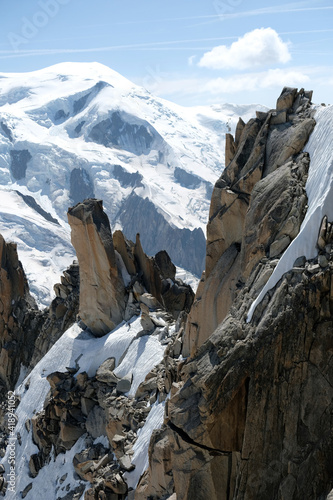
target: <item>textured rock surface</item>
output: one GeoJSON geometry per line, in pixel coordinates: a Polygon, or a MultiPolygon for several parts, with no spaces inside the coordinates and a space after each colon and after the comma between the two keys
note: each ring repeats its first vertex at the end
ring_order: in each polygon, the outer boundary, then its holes
{"type": "MultiPolygon", "coordinates": [[[[171,464],[168,476],[170,484],[160,488],[160,494],[176,492],[188,500],[199,481],[212,489],[212,499],[303,499],[326,498],[333,485],[332,473],[333,445],[331,414],[333,393],[333,369],[331,359],[333,336],[332,322],[333,304],[332,282],[333,270],[332,261],[327,268],[312,274],[309,263],[301,272],[288,272],[257,312],[253,324],[245,323],[246,304],[250,298],[247,292],[238,299],[230,314],[198,352],[198,356],[183,367],[182,388],[168,403],[168,427],[155,434],[151,452],[150,472],[155,479],[164,463],[157,465],[161,445],[171,464]],[[188,459],[193,467],[184,474],[183,468],[188,459]],[[177,484],[178,473],[183,482],[177,484]],[[194,460],[194,454],[199,455],[200,459],[194,460]]],[[[195,498],[205,499],[205,490],[200,487],[195,498]]],[[[154,480],[149,492],[157,488],[154,480]]]]}
{"type": "MultiPolygon", "coordinates": [[[[332,344],[333,284],[332,224],[325,216],[318,230],[318,257],[309,262],[302,256],[259,304],[250,323],[246,320],[249,307],[271,275],[281,253],[297,233],[305,213],[307,200],[304,189],[309,163],[308,155],[300,152],[299,131],[307,137],[313,125],[309,105],[311,93],[284,88],[277,107],[280,112],[286,112],[287,123],[270,124],[265,134],[266,142],[257,150],[253,122],[242,128],[238,146],[251,140],[253,149],[247,152],[245,164],[259,152],[258,167],[262,174],[248,193],[247,208],[240,237],[236,231],[231,243],[211,237],[217,254],[212,253],[207,243],[208,269],[199,286],[187,326],[183,352],[193,354],[178,368],[179,378],[172,385],[170,398],[167,403],[164,427],[154,433],[150,444],[149,467],[138,485],[135,499],[152,498],[167,498],[174,494],[183,500],[197,499],[240,500],[301,500],[326,499],[333,486],[332,466],[333,460],[332,409],[333,387],[332,344]],[[282,165],[276,159],[290,148],[286,136],[296,138],[294,152],[291,156],[286,153],[282,165]],[[200,328],[207,328],[205,335],[200,338],[200,328]]],[[[216,186],[212,201],[215,217],[228,218],[227,193],[221,193],[237,183],[244,168],[237,164],[239,149],[216,186]],[[226,204],[219,209],[220,199],[226,204]]],[[[256,119],[267,120],[268,119],[260,115],[256,119]]]]}
{"type": "Polygon", "coordinates": [[[12,389],[20,373],[21,364],[28,365],[31,357],[39,323],[39,318],[37,317],[33,320],[37,308],[34,300],[30,294],[24,271],[18,257],[16,244],[12,243],[6,243],[0,234],[0,381],[2,397],[5,397],[5,391],[12,389]]]}
{"type": "MultiPolygon", "coordinates": [[[[39,451],[29,458],[30,477],[35,477],[51,457],[51,449],[57,454],[70,449],[80,436],[87,432],[86,448],[74,456],[73,465],[78,477],[91,483],[84,500],[109,498],[189,500],[301,500],[326,499],[333,486],[333,436],[332,432],[333,396],[333,222],[324,217],[318,229],[318,256],[310,261],[301,256],[257,307],[251,321],[247,322],[248,309],[271,275],[282,252],[297,235],[305,213],[307,201],[305,187],[310,158],[301,151],[314,125],[309,106],[312,93],[285,88],[277,103],[277,110],[260,114],[246,125],[240,121],[234,137],[227,140],[229,164],[214,190],[208,232],[206,272],[201,281],[185,328],[186,317],[194,298],[190,288],[175,279],[175,269],[165,250],[149,258],[143,251],[138,234],[134,244],[117,231],[112,237],[103,216],[93,222],[107,236],[104,250],[113,266],[122,261],[129,275],[125,296],[124,318],[141,313],[142,330],[136,336],[155,335],[167,346],[163,360],[149,372],[132,397],[125,396],[133,381],[132,376],[115,376],[116,362],[111,356],[99,367],[94,377],[77,372],[78,366],[68,368],[66,373],[54,372],[48,378],[51,389],[43,408],[27,423],[39,451]],[[149,467],[141,478],[135,492],[129,491],[123,474],[132,469],[133,446],[152,404],[165,401],[164,427],[153,432],[149,448],[149,467]],[[92,440],[101,435],[107,436],[110,445],[94,444],[92,440]]],[[[64,325],[73,320],[70,310],[77,302],[78,267],[74,263],[55,287],[56,295],[35,344],[41,346],[35,359],[48,347],[47,333],[56,325],[64,325]]],[[[25,297],[16,260],[2,258],[1,280],[13,296],[25,297]],[[13,286],[8,277],[15,267],[13,286]]],[[[80,487],[68,493],[68,499],[83,494],[80,487]]],[[[12,302],[3,308],[10,319],[12,302]]],[[[24,491],[28,494],[30,482],[24,491]]]]}
{"type": "Polygon", "coordinates": [[[133,192],[126,200],[119,212],[119,218],[125,235],[129,238],[134,241],[138,232],[142,237],[142,244],[145,250],[149,255],[153,255],[162,249],[166,250],[173,261],[179,266],[190,271],[198,276],[200,276],[204,267],[205,249],[205,237],[201,227],[193,230],[185,229],[181,229],[170,225],[158,211],[152,202],[147,198],[144,199],[138,196],[133,192]],[[147,231],[147,221],[149,221],[149,231],[147,231]]]}
{"type": "MultiPolygon", "coordinates": [[[[287,96],[287,123],[272,124],[273,110],[268,113],[258,113],[256,119],[252,119],[245,126],[241,121],[237,128],[235,141],[230,138],[226,142],[226,156],[230,161],[214,188],[207,231],[206,268],[187,325],[184,347],[184,355],[194,354],[197,349],[209,336],[226,316],[232,303],[254,268],[262,258],[278,257],[296,236],[305,214],[306,201],[305,185],[309,162],[307,155],[301,152],[315,124],[306,94],[302,88],[300,92],[283,89],[282,96],[287,96]],[[290,95],[294,100],[290,106],[290,95]]],[[[280,106],[285,98],[280,97],[280,106]]]]}
{"type": "Polygon", "coordinates": [[[81,318],[84,322],[96,336],[100,336],[110,331],[123,320],[126,303],[125,285],[117,265],[109,221],[103,209],[102,201],[90,199],[71,207],[68,212],[68,218],[72,231],[72,243],[76,250],[80,268],[80,306],[79,313],[81,318]]]}
{"type": "MultiPolygon", "coordinates": [[[[51,388],[44,402],[44,409],[36,413],[25,424],[28,431],[37,447],[37,452],[27,458],[31,478],[37,477],[43,467],[47,465],[54,457],[71,449],[80,437],[84,435],[85,447],[73,456],[73,468],[80,479],[90,482],[91,486],[85,494],[84,500],[102,498],[124,500],[129,493],[124,474],[135,469],[135,465],[132,461],[136,439],[156,401],[165,401],[171,388],[172,380],[178,380],[178,359],[181,347],[184,317],[175,320],[163,310],[155,311],[155,320],[163,319],[164,342],[166,346],[165,354],[161,362],[150,371],[137,389],[135,396],[128,397],[126,393],[131,387],[132,377],[119,378],[114,373],[117,363],[114,357],[106,359],[97,370],[95,376],[90,376],[85,372],[79,372],[79,366],[77,362],[75,367],[68,367],[66,372],[54,372],[46,376],[51,388]],[[104,435],[103,444],[96,442],[96,438],[100,438],[104,435]]],[[[150,335],[161,338],[161,327],[154,325],[150,335]]],[[[75,491],[70,491],[67,498],[77,498],[73,496],[75,491]]],[[[82,485],[78,479],[77,489],[82,485]]]]}

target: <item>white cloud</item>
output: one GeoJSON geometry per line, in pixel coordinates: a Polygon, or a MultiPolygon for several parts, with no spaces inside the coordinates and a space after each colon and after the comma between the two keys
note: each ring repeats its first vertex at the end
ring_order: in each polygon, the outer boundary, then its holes
{"type": "Polygon", "coordinates": [[[295,70],[271,69],[266,72],[250,73],[224,78],[218,78],[208,81],[202,90],[217,95],[227,93],[233,93],[255,91],[261,89],[278,88],[286,86],[296,86],[305,84],[309,80],[309,76],[302,72],[295,70]]]}
{"type": "Polygon", "coordinates": [[[199,66],[214,69],[237,69],[242,70],[250,68],[288,62],[291,58],[289,50],[288,43],[283,42],[276,31],[271,28],[260,28],[247,33],[229,46],[223,45],[214,47],[210,52],[206,52],[198,63],[199,66]]]}
{"type": "Polygon", "coordinates": [[[246,73],[233,75],[225,78],[221,77],[212,79],[202,78],[178,78],[165,74],[152,89],[148,84],[146,87],[157,95],[164,96],[172,96],[185,94],[190,95],[225,96],[223,95],[230,94],[254,92],[259,90],[272,89],[280,89],[285,86],[304,86],[310,79],[308,72],[301,68],[292,70],[287,70],[279,68],[266,71],[246,73]]]}

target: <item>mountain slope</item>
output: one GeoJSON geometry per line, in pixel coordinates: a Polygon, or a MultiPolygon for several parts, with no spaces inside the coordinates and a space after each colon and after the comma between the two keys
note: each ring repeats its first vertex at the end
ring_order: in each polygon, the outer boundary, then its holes
{"type": "MultiPolygon", "coordinates": [[[[230,162],[213,189],[205,270],[193,306],[184,299],[194,296],[188,288],[175,280],[175,268],[164,251],[150,259],[144,253],[138,236],[134,245],[118,231],[112,235],[100,202],[91,199],[69,210],[80,266],[80,311],[88,329],[81,322],[68,328],[49,350],[37,348],[37,357],[45,354],[27,375],[23,370],[16,389],[18,423],[12,434],[17,443],[18,474],[14,490],[7,488],[7,498],[72,498],[85,499],[110,498],[144,500],[151,498],[193,500],[255,500],[308,500],[327,498],[332,487],[333,313],[333,227],[331,203],[332,136],[333,107],[311,107],[312,93],[284,87],[275,110],[260,114],[246,124],[239,122],[234,139],[229,135],[225,149],[230,162]],[[94,332],[95,320],[114,313],[106,308],[114,300],[123,306],[117,327],[103,336],[105,323],[94,332]],[[269,288],[270,279],[290,252],[289,266],[269,288]],[[265,287],[269,289],[249,319],[248,312],[265,287]],[[310,245],[291,253],[298,238],[310,245]],[[106,275],[119,292],[109,291],[106,275]],[[180,295],[186,307],[180,308],[180,295]]],[[[18,287],[29,305],[27,288],[18,285],[24,279],[13,245],[2,242],[1,277],[12,293],[0,323],[6,340],[28,323],[16,294],[18,287]]],[[[66,298],[70,289],[78,299],[78,287],[71,286],[71,276],[66,272],[56,290],[66,298]]],[[[51,308],[59,322],[69,305],[58,301],[51,308]]],[[[8,445],[1,472],[7,472],[11,449],[8,445]]],[[[1,357],[11,361],[8,345],[4,343],[1,357]]],[[[2,304],[6,296],[0,288],[2,304]]]]}
{"type": "MultiPolygon", "coordinates": [[[[124,228],[126,236],[134,240],[137,231],[138,214],[144,202],[147,223],[140,230],[142,242],[147,252],[153,254],[162,248],[166,249],[177,265],[200,276],[203,266],[205,243],[204,234],[213,184],[224,167],[224,135],[229,127],[234,128],[240,114],[246,119],[259,107],[225,105],[209,107],[185,108],[155,97],[146,90],[135,85],[105,66],[95,63],[64,63],[35,72],[23,74],[0,74],[0,185],[7,190],[14,190],[30,196],[66,230],[66,214],[69,206],[92,196],[102,199],[113,228],[124,228]],[[189,241],[193,251],[188,255],[189,241]]],[[[45,260],[55,273],[63,269],[57,262],[51,262],[45,253],[45,260]]],[[[28,270],[29,278],[38,281],[38,273],[28,270]]],[[[6,203],[0,202],[0,215],[5,210],[6,203]]],[[[7,222],[2,218],[5,238],[7,222]]],[[[67,236],[61,231],[60,237],[64,242],[67,236]]],[[[45,295],[43,300],[46,304],[50,297],[45,295]]],[[[31,227],[26,230],[34,238],[31,227]]],[[[18,242],[25,239],[18,234],[18,242]]],[[[30,251],[35,249],[31,242],[30,251]]]]}

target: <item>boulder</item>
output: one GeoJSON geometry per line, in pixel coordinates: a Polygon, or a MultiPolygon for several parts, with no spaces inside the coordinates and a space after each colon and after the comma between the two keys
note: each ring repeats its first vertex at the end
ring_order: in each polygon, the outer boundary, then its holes
{"type": "Polygon", "coordinates": [[[89,413],[85,424],[87,432],[95,439],[100,436],[106,435],[106,423],[107,423],[105,410],[101,406],[97,405],[92,408],[92,409],[89,413]]]}
{"type": "Polygon", "coordinates": [[[281,93],[281,94],[277,100],[276,107],[277,111],[290,110],[292,107],[294,103],[295,99],[297,95],[297,90],[296,88],[284,87],[281,93]]]}

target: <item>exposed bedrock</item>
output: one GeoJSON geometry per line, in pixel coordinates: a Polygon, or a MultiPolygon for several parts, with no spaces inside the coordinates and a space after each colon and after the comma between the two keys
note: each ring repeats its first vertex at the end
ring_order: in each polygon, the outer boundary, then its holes
{"type": "Polygon", "coordinates": [[[188,357],[179,369],[180,381],[172,385],[163,427],[154,433],[150,444],[148,469],[139,482],[135,498],[167,498],[174,494],[183,500],[212,498],[218,500],[301,500],[326,499],[333,486],[333,436],[332,432],[333,370],[332,358],[333,340],[333,225],[325,216],[318,231],[318,256],[310,261],[300,257],[256,308],[251,322],[247,323],[247,311],[270,277],[281,255],[298,233],[307,208],[305,187],[310,159],[302,150],[315,124],[310,106],[311,93],[285,87],[277,103],[277,109],[237,127],[235,141],[231,136],[227,142],[230,163],[214,188],[208,230],[206,268],[187,322],[183,352],[188,357]]]}
{"type": "Polygon", "coordinates": [[[143,120],[123,111],[114,111],[109,113],[109,117],[93,126],[89,134],[89,140],[108,147],[118,147],[138,155],[143,154],[147,154],[154,143],[162,143],[163,139],[154,127],[149,124],[146,120],[143,120]]]}
{"type": "Polygon", "coordinates": [[[82,320],[96,336],[100,336],[110,331],[123,320],[126,304],[126,298],[125,287],[121,273],[118,268],[109,221],[107,216],[103,210],[102,201],[94,199],[90,199],[78,204],[68,210],[68,218],[71,229],[71,235],[72,243],[76,251],[80,267],[80,299],[79,314],[82,320]]]}
{"type": "Polygon", "coordinates": [[[10,169],[13,176],[15,180],[19,180],[25,178],[28,165],[28,163],[32,158],[32,157],[29,151],[25,149],[26,150],[11,150],[10,153],[11,158],[10,169]]]}
{"type": "Polygon", "coordinates": [[[126,269],[131,284],[137,282],[137,293],[141,295],[147,292],[159,305],[165,307],[176,319],[182,310],[189,311],[193,301],[194,295],[190,287],[175,278],[175,267],[166,251],[159,251],[155,257],[148,257],[143,250],[139,234],[136,235],[135,245],[132,241],[126,239],[121,231],[117,231],[112,235],[108,218],[103,209],[102,200],[89,199],[69,209],[68,218],[72,231],[72,243],[76,250],[80,268],[80,298],[79,315],[82,320],[96,336],[102,336],[114,328],[124,319],[128,320],[131,316],[131,305],[127,303],[130,295],[128,285],[125,287],[122,270],[126,269]]]}
{"type": "Polygon", "coordinates": [[[20,372],[21,364],[27,365],[30,359],[32,353],[35,337],[37,333],[29,328],[32,315],[37,308],[34,300],[30,294],[25,274],[22,265],[18,259],[16,243],[7,243],[0,234],[0,384],[3,389],[8,390],[13,388],[20,372]]]}
{"type": "MultiPolygon", "coordinates": [[[[59,338],[65,330],[75,322],[78,308],[79,278],[79,272],[77,264],[71,265],[61,277],[61,283],[55,285],[56,296],[48,308],[40,311],[30,293],[24,270],[18,258],[16,243],[6,242],[0,234],[0,387],[6,390],[13,390],[18,379],[22,368],[27,369],[34,366],[45,354],[59,338]]],[[[1,391],[0,400],[5,397],[6,391],[1,391]]]]}
{"type": "Polygon", "coordinates": [[[236,130],[235,139],[229,135],[226,142],[226,159],[230,160],[213,191],[207,228],[206,266],[187,325],[184,354],[193,354],[226,316],[239,291],[262,258],[278,257],[297,235],[305,214],[307,201],[305,186],[309,164],[308,155],[302,151],[315,124],[307,95],[302,88],[300,92],[284,89],[278,103],[290,104],[290,99],[284,99],[285,94],[294,96],[293,104],[283,110],[273,110],[268,113],[258,112],[256,118],[249,121],[246,125],[240,120],[236,130]]]}
{"type": "Polygon", "coordinates": [[[72,201],[76,204],[88,198],[94,198],[94,185],[87,171],[83,168],[75,168],[71,171],[70,180],[70,197],[72,201]]]}
{"type": "Polygon", "coordinates": [[[326,497],[333,486],[332,468],[333,462],[332,407],[333,395],[333,366],[331,358],[333,346],[333,276],[332,259],[326,268],[311,262],[286,274],[260,307],[252,324],[246,323],[244,314],[255,291],[255,283],[265,271],[264,266],[253,278],[253,286],[239,297],[230,313],[213,334],[201,347],[196,358],[184,365],[182,372],[182,387],[168,402],[166,426],[155,433],[150,452],[150,467],[138,490],[159,495],[176,492],[183,499],[205,499],[205,490],[201,485],[207,485],[211,499],[261,499],[312,500],[326,497]],[[168,480],[168,484],[157,481],[163,470],[168,480]],[[191,496],[196,487],[196,497],[191,496]]]}

